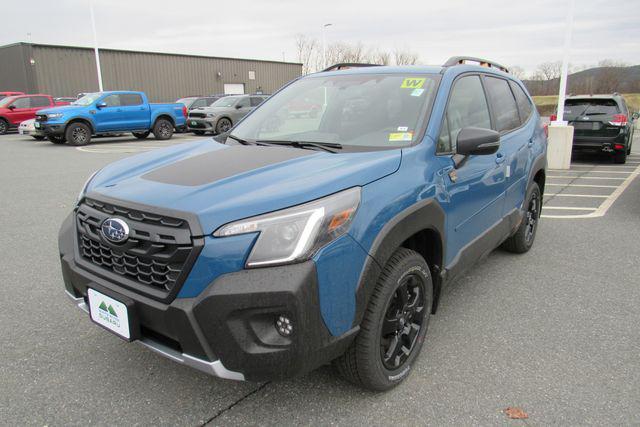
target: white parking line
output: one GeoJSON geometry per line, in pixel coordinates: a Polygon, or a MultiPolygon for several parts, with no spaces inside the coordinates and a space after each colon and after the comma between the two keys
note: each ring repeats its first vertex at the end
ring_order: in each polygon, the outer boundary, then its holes
{"type": "MultiPolygon", "coordinates": [[[[628,174],[633,172],[633,170],[629,171],[611,170],[588,170],[587,173],[602,173],[623,174],[628,174]]],[[[554,173],[561,172],[583,172],[581,171],[574,171],[568,170],[564,171],[560,170],[553,170],[554,173]]]]}
{"type": "MultiPolygon", "coordinates": [[[[572,176],[567,175],[565,176],[549,176],[546,178],[567,179],[590,179],[611,180],[623,180],[626,178],[622,177],[594,177],[585,175],[579,176],[578,175],[572,176]]],[[[633,173],[635,172],[630,172],[633,173]]]]}
{"type": "Polygon", "coordinates": [[[619,186],[611,185],[605,185],[583,184],[568,184],[550,183],[546,183],[545,186],[552,186],[571,187],[592,188],[616,188],[619,186]]]}
{"type": "MultiPolygon", "coordinates": [[[[562,211],[584,211],[590,213],[582,214],[561,215],[547,214],[542,214],[541,217],[546,218],[574,219],[595,218],[604,216],[610,207],[640,173],[640,166],[638,166],[624,178],[598,177],[575,176],[571,178],[578,179],[603,179],[624,180],[619,186],[592,185],[588,185],[588,187],[601,188],[614,188],[614,190],[610,195],[606,197],[602,204],[597,208],[569,207],[547,206],[543,206],[543,211],[551,211],[555,210],[562,211]]],[[[585,184],[564,184],[550,183],[546,185],[557,186],[562,186],[587,187],[585,184]]],[[[602,198],[602,196],[594,196],[587,197],[602,198]]],[[[566,176],[558,178],[569,178],[566,176]]],[[[556,178],[555,176],[551,177],[548,178],[556,178]]]]}
{"type": "Polygon", "coordinates": [[[610,196],[606,195],[590,195],[578,194],[558,193],[548,193],[544,195],[546,195],[550,196],[565,197],[576,197],[597,198],[607,198],[610,196]]]}

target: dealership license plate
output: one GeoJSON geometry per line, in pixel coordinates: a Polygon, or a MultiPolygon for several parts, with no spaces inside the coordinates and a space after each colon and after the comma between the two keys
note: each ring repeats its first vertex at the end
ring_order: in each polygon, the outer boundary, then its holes
{"type": "Polygon", "coordinates": [[[124,338],[130,339],[129,316],[126,305],[118,301],[88,287],[88,296],[91,319],[95,322],[124,338]]]}
{"type": "Polygon", "coordinates": [[[194,126],[198,126],[198,122],[196,121],[191,121],[191,125],[194,126]]]}
{"type": "Polygon", "coordinates": [[[34,124],[35,129],[36,128],[40,128],[40,123],[36,122],[34,124]]]}

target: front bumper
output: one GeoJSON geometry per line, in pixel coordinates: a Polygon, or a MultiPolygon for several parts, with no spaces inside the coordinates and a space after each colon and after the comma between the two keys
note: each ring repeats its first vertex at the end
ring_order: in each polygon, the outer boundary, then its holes
{"type": "Polygon", "coordinates": [[[187,118],[187,127],[189,131],[198,131],[211,132],[215,131],[215,119],[203,118],[187,118]]]}
{"type": "Polygon", "coordinates": [[[332,360],[344,352],[358,331],[357,327],[338,337],[332,336],[323,322],[320,312],[316,267],[313,261],[285,266],[245,270],[221,275],[195,298],[177,298],[168,303],[158,301],[128,289],[84,269],[75,262],[77,249],[74,214],[67,218],[60,231],[59,242],[63,277],[66,291],[78,307],[87,312],[87,289],[92,288],[128,305],[131,309],[130,315],[133,319],[132,338],[156,352],[177,362],[221,378],[257,381],[282,379],[306,373],[332,360]],[[281,336],[276,330],[275,321],[280,314],[286,315],[293,322],[294,330],[290,337],[281,336]]]}
{"type": "Polygon", "coordinates": [[[35,130],[34,135],[39,136],[44,136],[44,137],[52,135],[57,136],[63,135],[65,130],[65,125],[66,124],[62,123],[37,122],[40,127],[36,127],[35,130]]]}

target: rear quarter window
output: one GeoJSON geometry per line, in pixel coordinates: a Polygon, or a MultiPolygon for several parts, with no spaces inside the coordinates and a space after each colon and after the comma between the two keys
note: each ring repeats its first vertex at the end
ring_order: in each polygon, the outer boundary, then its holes
{"type": "Polygon", "coordinates": [[[485,81],[491,105],[496,121],[496,130],[502,133],[512,130],[520,126],[520,120],[516,101],[507,81],[501,78],[485,76],[485,81]]]}
{"type": "Polygon", "coordinates": [[[133,106],[140,105],[144,102],[142,102],[142,98],[140,95],[136,94],[120,94],[120,102],[122,106],[133,106]]]}
{"type": "Polygon", "coordinates": [[[530,100],[523,90],[519,85],[512,81],[509,82],[513,93],[515,97],[518,108],[520,114],[521,122],[524,123],[528,120],[531,115],[533,108],[530,100]]]}

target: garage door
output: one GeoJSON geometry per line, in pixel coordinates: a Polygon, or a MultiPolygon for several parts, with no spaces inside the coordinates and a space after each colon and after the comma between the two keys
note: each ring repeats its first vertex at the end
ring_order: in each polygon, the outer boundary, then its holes
{"type": "Polygon", "coordinates": [[[245,84],[242,83],[238,84],[224,84],[224,93],[230,95],[240,94],[244,94],[245,92],[244,85],[245,84]]]}

